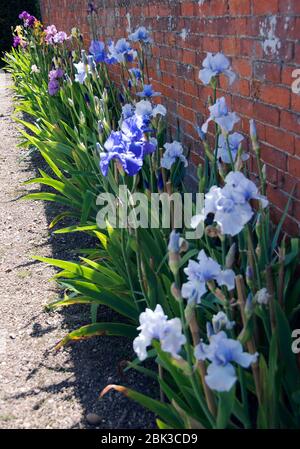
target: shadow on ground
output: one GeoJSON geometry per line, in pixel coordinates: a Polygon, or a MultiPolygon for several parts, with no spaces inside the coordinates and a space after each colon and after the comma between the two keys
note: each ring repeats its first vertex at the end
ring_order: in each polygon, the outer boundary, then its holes
{"type": "MultiPolygon", "coordinates": [[[[99,400],[99,393],[108,384],[119,384],[127,386],[154,397],[158,396],[157,385],[150,379],[132,370],[123,373],[124,361],[133,359],[132,342],[124,338],[102,336],[72,344],[62,351],[68,351],[72,362],[71,367],[53,366],[53,352],[50,346],[41,363],[33,368],[28,374],[28,379],[32,379],[42,367],[47,366],[48,370],[65,370],[71,374],[65,381],[44,387],[46,391],[55,394],[63,390],[69,390],[73,393],[63,399],[71,401],[73,395],[80,401],[83,411],[81,422],[77,422],[73,427],[92,427],[86,419],[86,414],[93,413],[99,415],[100,419],[96,427],[109,429],[126,428],[150,428],[155,427],[155,420],[152,414],[120,394],[112,391],[106,395],[103,399],[99,400]]],[[[90,236],[82,233],[76,233],[61,235],[49,232],[48,245],[50,239],[52,250],[50,257],[67,260],[77,260],[76,249],[92,247],[95,242],[90,236]]],[[[89,306],[71,306],[54,312],[37,311],[37,317],[41,313],[62,314],[64,331],[66,333],[90,322],[89,306]]],[[[27,158],[29,162],[25,171],[31,172],[30,178],[33,170],[38,177],[38,169],[49,170],[44,161],[38,152],[32,152],[27,158]]],[[[54,217],[65,209],[59,205],[49,202],[44,202],[44,211],[49,225],[54,217]]],[[[105,307],[99,307],[98,312],[98,321],[121,321],[117,314],[105,307]]],[[[51,325],[45,328],[34,322],[35,316],[33,319],[31,337],[37,339],[51,333],[53,329],[51,325]]],[[[21,398],[36,393],[30,390],[29,391],[16,393],[15,398],[21,398]]],[[[29,259],[22,268],[38,263],[29,259]]],[[[63,227],[72,224],[70,221],[60,222],[59,227],[63,227]]],[[[39,254],[39,245],[37,245],[35,254],[39,254]]],[[[47,190],[42,185],[41,190],[47,190]]],[[[39,402],[34,406],[39,408],[39,402]]],[[[46,244],[42,242],[41,247],[46,244]]]]}

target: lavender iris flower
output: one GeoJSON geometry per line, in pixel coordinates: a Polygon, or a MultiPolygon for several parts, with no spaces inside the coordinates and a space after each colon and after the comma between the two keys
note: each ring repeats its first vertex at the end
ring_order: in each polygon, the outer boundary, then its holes
{"type": "Polygon", "coordinates": [[[187,168],[188,162],[186,158],[183,153],[183,148],[182,146],[179,142],[175,141],[171,142],[173,143],[168,143],[164,144],[164,148],[166,149],[161,160],[161,166],[166,169],[170,170],[172,166],[176,161],[178,159],[185,165],[183,166],[187,168]]]}
{"type": "Polygon", "coordinates": [[[94,57],[96,63],[98,63],[105,62],[106,58],[106,55],[105,46],[104,42],[99,41],[95,40],[92,40],[89,50],[90,54],[92,54],[94,57]]]}
{"type": "Polygon", "coordinates": [[[58,31],[53,37],[53,42],[56,44],[60,44],[66,41],[68,38],[67,34],[63,31],[58,31]]]}
{"type": "Polygon", "coordinates": [[[145,27],[141,26],[133,33],[128,36],[128,39],[134,42],[142,42],[147,44],[152,43],[152,40],[150,36],[150,33],[145,27]]]}
{"type": "Polygon", "coordinates": [[[54,43],[54,37],[57,33],[58,32],[56,27],[54,26],[56,25],[49,25],[51,26],[47,26],[47,28],[45,30],[46,35],[45,39],[48,44],[53,45],[54,43]]]}
{"type": "Polygon", "coordinates": [[[210,335],[209,340],[209,345],[201,343],[195,347],[195,357],[199,360],[208,360],[212,363],[208,367],[205,379],[208,386],[213,390],[220,392],[230,391],[237,380],[235,369],[233,362],[244,368],[248,368],[253,363],[257,362],[258,353],[252,354],[243,351],[242,344],[236,340],[228,338],[225,332],[221,331],[216,334],[210,335]]]}
{"type": "Polygon", "coordinates": [[[158,96],[162,95],[160,94],[162,93],[153,91],[152,85],[147,85],[145,84],[142,92],[138,92],[137,95],[141,97],[145,97],[148,98],[158,96]]]}
{"type": "Polygon", "coordinates": [[[125,104],[122,108],[122,117],[125,119],[132,117],[134,114],[134,108],[132,104],[125,104]]]}
{"type": "Polygon", "coordinates": [[[257,186],[253,182],[246,178],[242,172],[231,172],[226,176],[225,181],[226,185],[230,187],[232,194],[233,198],[237,203],[248,202],[253,199],[260,201],[262,207],[264,208],[268,206],[268,201],[265,196],[259,194],[257,186]]]}
{"type": "Polygon", "coordinates": [[[223,74],[227,76],[229,80],[230,84],[232,84],[236,77],[235,73],[230,69],[230,63],[223,53],[218,53],[214,55],[211,53],[207,53],[207,55],[203,62],[203,69],[199,73],[199,79],[206,85],[210,84],[211,80],[218,75],[223,74]]]}
{"type": "MultiPolygon", "coordinates": [[[[244,140],[244,138],[241,134],[237,133],[233,133],[233,134],[228,135],[228,141],[227,143],[227,138],[223,135],[219,135],[218,146],[218,158],[222,160],[222,162],[227,163],[227,164],[231,163],[231,158],[232,156],[232,160],[235,161],[237,156],[238,150],[242,141],[244,140]],[[229,151],[230,149],[231,157],[230,158],[230,156],[229,151]],[[228,146],[229,144],[229,148],[228,150],[228,146]]],[[[242,154],[242,160],[246,160],[250,157],[246,154],[242,154]]]]}
{"type": "Polygon", "coordinates": [[[202,130],[206,135],[208,128],[209,122],[213,121],[219,125],[222,130],[225,134],[231,132],[235,124],[240,121],[240,119],[235,112],[229,112],[226,102],[225,98],[222,97],[217,100],[215,104],[209,107],[210,112],[210,116],[206,122],[202,125],[202,130]]]}

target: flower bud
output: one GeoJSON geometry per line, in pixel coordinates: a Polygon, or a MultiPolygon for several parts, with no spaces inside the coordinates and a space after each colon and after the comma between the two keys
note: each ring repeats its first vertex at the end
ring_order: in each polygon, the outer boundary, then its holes
{"type": "Polygon", "coordinates": [[[181,292],[180,290],[174,282],[171,286],[171,292],[174,298],[178,301],[182,300],[181,299],[181,292]]]}
{"type": "Polygon", "coordinates": [[[236,243],[233,243],[230,248],[226,256],[225,265],[226,268],[232,268],[233,265],[235,260],[236,248],[236,243]]]}
{"type": "Polygon", "coordinates": [[[88,60],[87,55],[85,50],[81,50],[81,54],[82,62],[86,65],[88,64],[88,60]]]}
{"type": "Polygon", "coordinates": [[[248,319],[252,316],[254,308],[253,300],[252,295],[250,292],[249,295],[247,297],[244,311],[247,319],[248,319]]]}

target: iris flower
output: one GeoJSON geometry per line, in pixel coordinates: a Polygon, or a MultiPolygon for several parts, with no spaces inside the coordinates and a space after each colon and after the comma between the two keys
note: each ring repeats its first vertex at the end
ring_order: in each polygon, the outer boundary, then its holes
{"type": "Polygon", "coordinates": [[[145,84],[142,92],[138,92],[137,95],[141,97],[152,98],[150,97],[160,96],[161,94],[162,93],[153,91],[153,89],[152,85],[147,85],[145,84]]]}
{"type": "Polygon", "coordinates": [[[106,55],[105,46],[104,42],[99,41],[95,40],[92,40],[89,50],[90,54],[94,56],[95,62],[98,63],[105,62],[106,58],[106,55]]]}
{"type": "Polygon", "coordinates": [[[254,213],[250,204],[250,200],[259,200],[264,209],[268,204],[268,200],[263,196],[258,193],[258,188],[253,182],[249,180],[240,172],[230,172],[225,179],[225,186],[221,188],[213,185],[205,196],[204,213],[205,218],[209,214],[214,214],[214,221],[220,226],[222,234],[227,234],[233,236],[237,235],[250,220],[254,213]]]}
{"type": "Polygon", "coordinates": [[[138,126],[135,117],[130,117],[123,121],[121,127],[121,131],[111,133],[104,146],[107,151],[100,154],[100,167],[104,176],[107,176],[109,164],[112,159],[117,159],[122,166],[125,172],[126,173],[131,176],[135,175],[141,168],[143,164],[143,160],[145,156],[154,152],[157,146],[157,142],[153,139],[146,140],[144,133],[138,126]]]}
{"type": "Polygon", "coordinates": [[[75,81],[81,83],[79,84],[84,84],[85,81],[90,70],[88,66],[81,61],[79,63],[75,64],[74,65],[77,71],[77,73],[75,76],[75,81]]]}
{"type": "Polygon", "coordinates": [[[229,80],[230,84],[232,84],[236,77],[235,73],[231,70],[229,61],[226,56],[222,53],[217,53],[214,55],[211,53],[207,53],[207,55],[203,62],[203,69],[199,73],[199,79],[206,85],[210,84],[211,80],[218,75],[223,74],[227,76],[229,80]]]}
{"type": "Polygon", "coordinates": [[[128,36],[128,39],[134,42],[142,42],[148,44],[148,43],[152,43],[152,40],[150,36],[150,32],[143,26],[141,26],[133,33],[128,36]]]}
{"type": "Polygon", "coordinates": [[[164,145],[165,151],[161,160],[161,166],[166,169],[170,170],[172,166],[176,161],[178,159],[183,163],[186,168],[188,164],[188,162],[186,158],[183,153],[183,149],[182,144],[176,141],[171,142],[173,143],[167,143],[164,145]]]}
{"type": "Polygon", "coordinates": [[[247,368],[253,363],[257,362],[258,353],[250,354],[244,351],[241,343],[236,340],[228,338],[224,331],[219,332],[209,336],[209,343],[208,345],[201,342],[195,349],[195,357],[199,360],[208,360],[212,363],[208,367],[205,379],[208,386],[213,390],[220,392],[230,391],[237,380],[235,369],[233,362],[245,368],[247,368]]]}
{"type": "Polygon", "coordinates": [[[109,63],[120,62],[118,63],[132,62],[137,56],[137,52],[131,48],[131,46],[129,42],[127,42],[125,38],[121,38],[123,39],[119,39],[116,43],[112,42],[108,45],[108,49],[109,51],[106,60],[109,63]]]}
{"type": "Polygon", "coordinates": [[[201,250],[198,255],[198,262],[190,259],[188,266],[183,270],[188,277],[188,281],[182,285],[182,297],[188,299],[188,303],[194,303],[199,304],[203,295],[207,292],[206,283],[212,281],[216,281],[220,286],[225,285],[228,290],[233,290],[235,285],[234,281],[235,273],[231,270],[226,270],[222,271],[221,266],[211,258],[207,256],[204,250],[201,250]]]}
{"type": "Polygon", "coordinates": [[[231,132],[235,124],[240,121],[240,119],[235,112],[229,112],[226,102],[225,98],[223,97],[217,99],[215,104],[209,107],[210,115],[208,119],[202,126],[202,130],[206,135],[208,128],[209,122],[213,121],[219,125],[222,130],[225,134],[231,132]]]}
{"type": "Polygon", "coordinates": [[[23,11],[19,16],[19,20],[20,19],[24,21],[24,27],[27,27],[32,28],[37,19],[34,16],[30,15],[27,11],[23,11]]]}
{"type": "Polygon", "coordinates": [[[141,325],[137,328],[140,332],[139,336],[133,341],[133,348],[141,362],[147,358],[147,347],[150,346],[153,339],[159,340],[163,351],[170,353],[175,358],[177,358],[182,346],[186,341],[185,337],[182,333],[182,325],[180,319],[176,318],[169,320],[165,314],[161,306],[157,305],[154,311],[147,308],[145,312],[141,313],[139,320],[141,325]]]}
{"type": "MultiPolygon", "coordinates": [[[[233,162],[235,161],[237,156],[240,145],[244,138],[241,134],[235,132],[235,133],[228,135],[228,140],[223,134],[219,136],[218,145],[218,152],[217,154],[218,158],[222,160],[222,162],[229,164],[231,163],[231,156],[233,162]],[[230,158],[229,150],[231,154],[230,158]]],[[[242,160],[246,160],[250,157],[246,154],[242,154],[242,160]]]]}

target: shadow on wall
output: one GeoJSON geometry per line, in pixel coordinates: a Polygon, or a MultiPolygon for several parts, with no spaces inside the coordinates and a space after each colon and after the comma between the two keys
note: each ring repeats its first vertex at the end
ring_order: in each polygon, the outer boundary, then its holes
{"type": "Polygon", "coordinates": [[[4,52],[10,49],[12,45],[12,38],[11,27],[15,28],[16,25],[20,23],[18,16],[23,10],[26,10],[38,18],[40,18],[40,9],[38,0],[0,0],[0,68],[3,64],[2,57],[4,52]]]}

